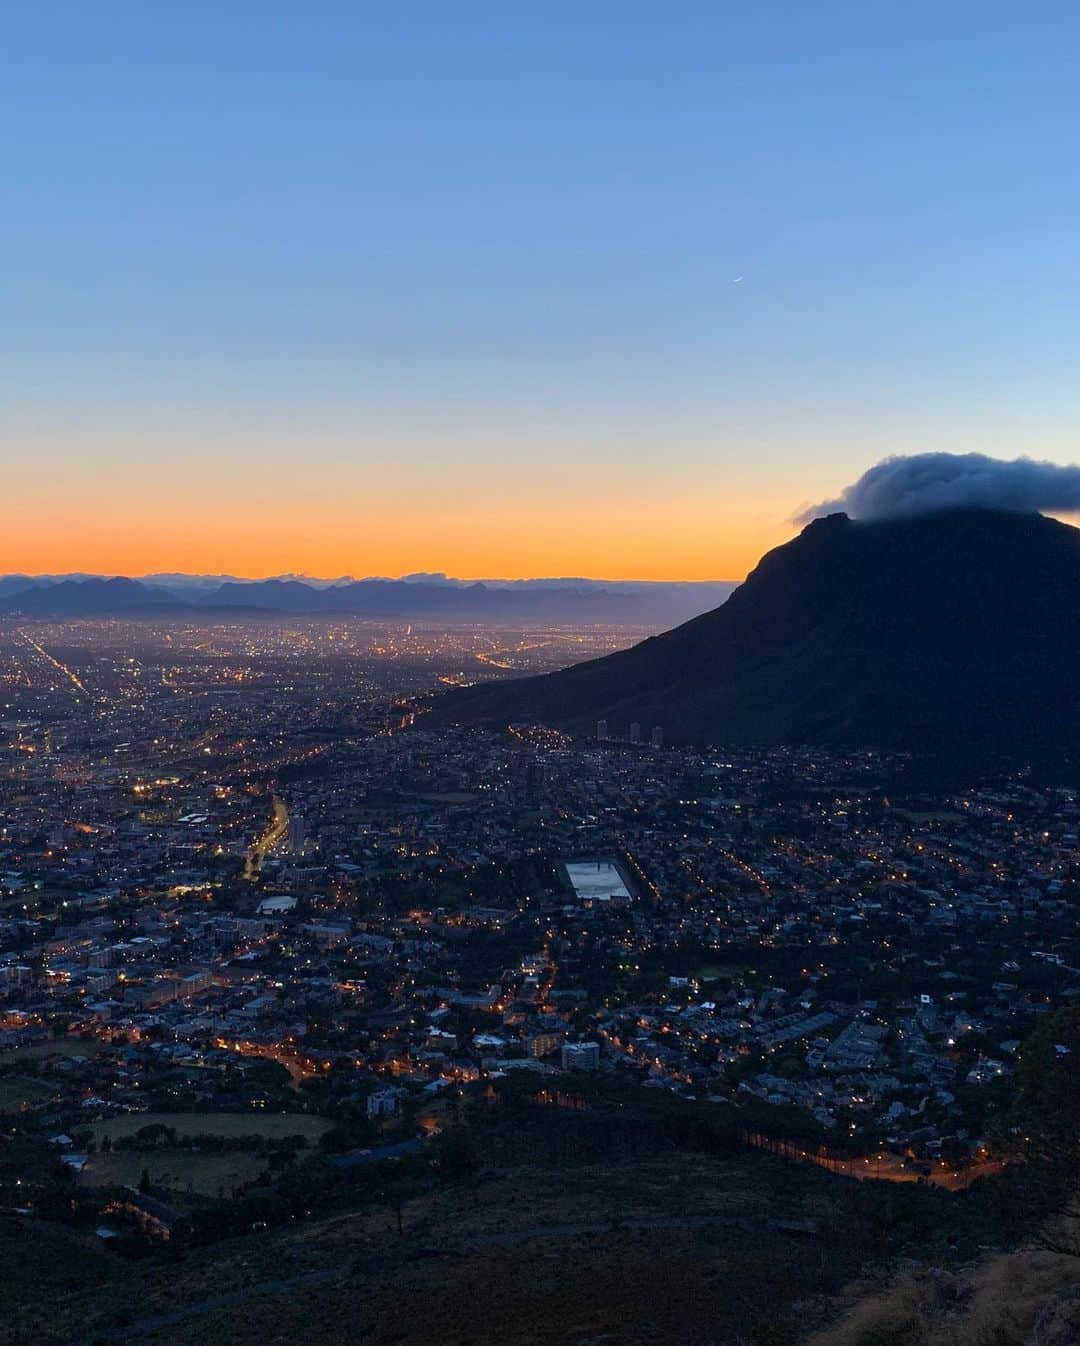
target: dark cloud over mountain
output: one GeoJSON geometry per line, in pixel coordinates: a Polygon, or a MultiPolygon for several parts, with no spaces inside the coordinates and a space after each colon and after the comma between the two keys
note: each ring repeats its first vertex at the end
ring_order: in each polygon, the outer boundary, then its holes
{"type": "Polygon", "coordinates": [[[801,524],[832,513],[845,512],[853,519],[874,520],[912,516],[951,508],[974,507],[993,508],[1027,513],[1080,511],[1080,466],[1062,466],[1026,458],[1005,461],[978,454],[926,453],[912,456],[887,458],[865,472],[858,480],[844,489],[840,496],[802,511],[794,521],[801,524]]]}

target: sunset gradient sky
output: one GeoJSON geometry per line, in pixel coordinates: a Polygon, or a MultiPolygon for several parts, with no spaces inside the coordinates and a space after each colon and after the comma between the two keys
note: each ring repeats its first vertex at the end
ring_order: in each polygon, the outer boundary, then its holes
{"type": "Polygon", "coordinates": [[[1075,461],[1080,408],[1080,96],[1074,70],[1080,15],[1074,6],[647,3],[420,3],[45,3],[5,16],[5,199],[0,213],[5,319],[0,337],[0,571],[399,573],[433,568],[463,575],[740,578],[763,550],[790,535],[798,507],[832,495],[885,454],[941,449],[1075,461]]]}

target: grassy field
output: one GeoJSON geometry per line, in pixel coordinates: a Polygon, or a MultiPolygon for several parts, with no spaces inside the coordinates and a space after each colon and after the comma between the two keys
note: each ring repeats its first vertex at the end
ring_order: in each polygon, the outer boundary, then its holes
{"type": "MultiPolygon", "coordinates": [[[[302,1286],[283,1295],[260,1298],[221,1311],[200,1323],[199,1346],[324,1346],[360,1340],[373,1346],[429,1346],[433,1342],[480,1346],[527,1341],[534,1346],[614,1346],[638,1342],[667,1346],[715,1346],[742,1341],[760,1314],[745,1305],[748,1289],[763,1303],[782,1303],[789,1268],[763,1244],[754,1248],[729,1236],[719,1241],[694,1230],[682,1232],[640,1230],[533,1238],[525,1246],[480,1248],[459,1256],[429,1256],[366,1276],[360,1263],[351,1284],[302,1286]]],[[[171,1326],[138,1338],[144,1346],[180,1346],[183,1334],[171,1326]]]]}
{"type": "Polygon", "coordinates": [[[709,963],[698,966],[688,974],[700,981],[704,982],[743,975],[746,969],[733,964],[709,963]]]}
{"type": "Polygon", "coordinates": [[[215,1197],[222,1188],[230,1196],[235,1188],[258,1177],[266,1166],[266,1157],[253,1152],[207,1153],[177,1149],[116,1150],[102,1154],[99,1143],[107,1137],[112,1141],[133,1136],[143,1127],[159,1124],[172,1128],[179,1136],[214,1135],[225,1137],[259,1136],[272,1140],[301,1135],[311,1147],[332,1124],[323,1119],[303,1114],[250,1112],[241,1114],[217,1113],[127,1113],[96,1124],[91,1128],[99,1147],[79,1177],[80,1186],[91,1187],[138,1184],[145,1168],[154,1186],[215,1197]]]}
{"type": "Polygon", "coordinates": [[[760,1180],[767,1167],[674,1154],[635,1162],[555,1168],[544,1166],[518,1168],[433,1194],[406,1207],[404,1238],[396,1237],[392,1212],[380,1210],[300,1228],[273,1260],[277,1268],[340,1265],[344,1274],[312,1284],[295,1283],[285,1294],[244,1295],[197,1321],[164,1323],[138,1335],[144,1346],[176,1346],[194,1333],[203,1346],[280,1346],[362,1340],[366,1346],[428,1346],[431,1341],[482,1346],[524,1341],[537,1346],[721,1343],[733,1342],[805,1284],[801,1267],[809,1265],[804,1244],[753,1229],[774,1199],[760,1180]]]}
{"type": "Polygon", "coordinates": [[[95,1039],[87,1040],[71,1037],[33,1043],[25,1046],[0,1052],[0,1066],[26,1061],[43,1059],[52,1056],[93,1058],[105,1049],[107,1045],[95,1039]]]}
{"type": "Polygon", "coordinates": [[[265,1157],[254,1153],[203,1154],[196,1151],[170,1150],[166,1151],[116,1151],[106,1154],[98,1153],[93,1155],[79,1176],[79,1184],[84,1187],[138,1186],[144,1169],[148,1170],[152,1184],[156,1187],[214,1197],[223,1189],[226,1196],[230,1196],[235,1188],[258,1177],[266,1165],[265,1157]]]}
{"type": "Polygon", "coordinates": [[[634,1161],[558,1168],[542,1164],[500,1170],[408,1200],[399,1237],[393,1208],[377,1206],[194,1250],[178,1263],[128,1263],[121,1279],[61,1299],[31,1293],[21,1309],[25,1346],[68,1346],[82,1341],[138,1341],[141,1346],[293,1346],[363,1340],[366,1346],[428,1346],[431,1341],[488,1346],[519,1340],[551,1346],[603,1339],[606,1346],[724,1344],[803,1290],[818,1270],[808,1245],[760,1225],[774,1209],[804,1208],[801,1193],[830,1186],[826,1174],[793,1175],[799,1193],[778,1197],[768,1160],[725,1161],[673,1153],[634,1161]]]}
{"type": "Polygon", "coordinates": [[[52,1087],[37,1080],[14,1077],[0,1078],[0,1113],[17,1112],[36,1103],[49,1099],[55,1091],[52,1087]]]}
{"type": "MultiPolygon", "coordinates": [[[[1012,1257],[962,1265],[950,1274],[900,1271],[899,1278],[854,1279],[868,1250],[854,1245],[845,1213],[862,1188],[843,1179],[757,1156],[726,1159],[669,1151],[593,1164],[526,1163],[496,1169],[416,1196],[404,1203],[400,1236],[394,1207],[377,1205],[193,1249],[180,1259],[127,1263],[101,1257],[36,1221],[23,1223],[6,1243],[0,1221],[0,1346],[118,1346],[319,1346],[358,1341],[367,1346],[500,1346],[523,1341],[538,1346],[846,1346],[1027,1346],[1043,1299],[1080,1288],[1075,1259],[1039,1259],[1017,1272],[1012,1257]],[[820,1233],[784,1232],[801,1219],[819,1223],[820,1233]],[[968,1321],[969,1290],[977,1317],[968,1321]]],[[[1040,1346],[1073,1346],[1077,1335],[1051,1335],[1044,1319],[1040,1346]]]]}
{"type": "Polygon", "coordinates": [[[50,1306],[61,1305],[70,1298],[98,1294],[111,1282],[124,1276],[125,1268],[116,1260],[88,1247],[78,1238],[37,1221],[0,1216],[0,1315],[0,1342],[34,1342],[40,1336],[39,1319],[49,1316],[50,1306]]]}
{"type": "Polygon", "coordinates": [[[181,1136],[211,1134],[226,1137],[259,1135],[268,1139],[278,1139],[296,1135],[303,1135],[310,1145],[317,1144],[319,1137],[333,1125],[325,1119],[305,1114],[254,1111],[246,1113],[138,1113],[124,1114],[96,1124],[91,1128],[98,1143],[107,1136],[113,1141],[133,1135],[146,1126],[161,1124],[174,1130],[181,1136]]]}

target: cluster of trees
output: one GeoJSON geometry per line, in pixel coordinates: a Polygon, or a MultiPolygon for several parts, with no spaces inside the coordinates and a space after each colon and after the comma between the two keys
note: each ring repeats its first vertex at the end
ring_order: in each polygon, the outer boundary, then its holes
{"type": "MultiPolygon", "coordinates": [[[[280,1150],[270,1155],[268,1166],[257,1179],[230,1198],[199,1200],[190,1211],[189,1244],[206,1245],[218,1240],[337,1211],[378,1204],[387,1210],[389,1227],[403,1234],[405,1205],[442,1183],[458,1182],[476,1172],[482,1160],[473,1135],[466,1127],[450,1127],[422,1150],[393,1158],[343,1166],[325,1154],[311,1153],[293,1164],[293,1155],[280,1150]]],[[[170,1193],[156,1191],[146,1169],[138,1185],[144,1193],[169,1200],[170,1193]]],[[[146,1240],[125,1250],[131,1255],[145,1255],[152,1247],[146,1240]]],[[[57,1218],[74,1219],[73,1206],[57,1211],[57,1218]]]]}
{"type": "Polygon", "coordinates": [[[1080,1257],[1080,1005],[1070,1005],[1044,1018],[1020,1050],[1016,1075],[1017,1093],[1013,1119],[1026,1163],[1020,1177],[1026,1199],[1036,1217],[1040,1219],[1039,1240],[1051,1250],[1080,1257]]]}
{"type": "Polygon", "coordinates": [[[440,1134],[433,1144],[420,1151],[395,1158],[345,1167],[322,1155],[310,1155],[272,1180],[268,1173],[229,1202],[210,1203],[192,1213],[193,1241],[205,1244],[259,1227],[283,1224],[290,1221],[373,1204],[387,1208],[389,1222],[399,1235],[403,1233],[405,1204],[445,1182],[457,1182],[473,1174],[480,1165],[480,1153],[469,1130],[455,1127],[440,1134]]]}
{"type": "Polygon", "coordinates": [[[140,1128],[129,1136],[119,1137],[112,1142],[107,1135],[100,1144],[103,1151],[111,1149],[140,1151],[160,1148],[196,1150],[217,1153],[252,1151],[269,1154],[296,1151],[307,1147],[307,1138],[301,1134],[282,1137],[268,1137],[259,1133],[226,1135],[216,1132],[178,1134],[175,1128],[161,1123],[153,1123],[140,1128]]]}
{"type": "Polygon", "coordinates": [[[820,1125],[802,1109],[764,1105],[736,1106],[717,1103],[704,1107],[658,1091],[642,1091],[636,1084],[582,1075],[553,1095],[545,1081],[534,1076],[512,1075],[498,1082],[491,1105],[474,1109],[473,1116],[478,1136],[500,1162],[517,1162],[536,1155],[558,1162],[575,1162],[676,1150],[723,1156],[739,1154],[763,1138],[778,1147],[815,1148],[825,1136],[820,1125]]]}

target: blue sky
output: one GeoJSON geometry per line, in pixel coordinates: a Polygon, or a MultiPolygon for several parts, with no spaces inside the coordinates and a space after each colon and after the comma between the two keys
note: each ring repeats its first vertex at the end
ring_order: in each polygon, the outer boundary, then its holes
{"type": "Polygon", "coordinates": [[[461,572],[737,575],[785,532],[798,505],[833,493],[886,453],[952,449],[1072,460],[1080,401],[1077,11],[1065,5],[554,4],[42,4],[9,13],[5,40],[4,307],[0,422],[17,525],[0,554],[3,569],[82,568],[452,569],[461,572]]]}

